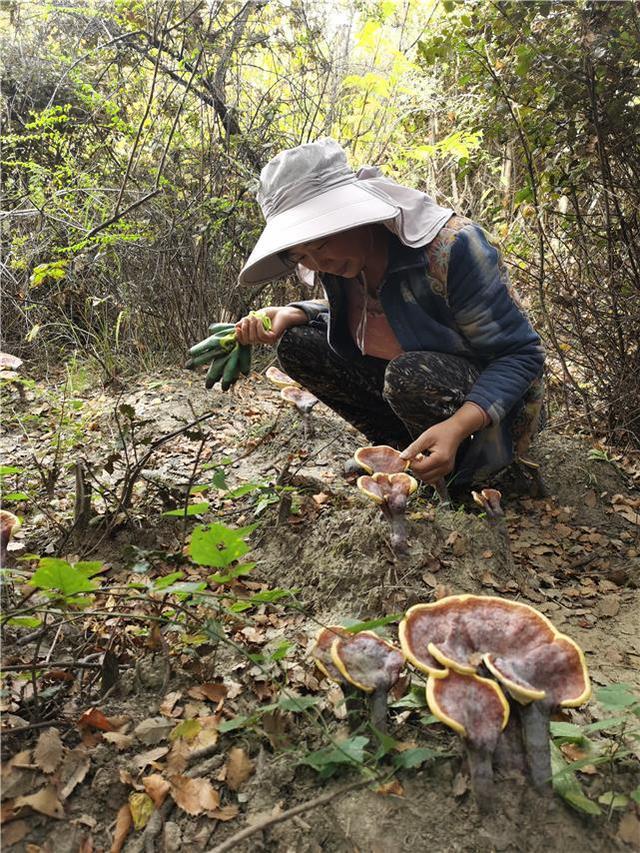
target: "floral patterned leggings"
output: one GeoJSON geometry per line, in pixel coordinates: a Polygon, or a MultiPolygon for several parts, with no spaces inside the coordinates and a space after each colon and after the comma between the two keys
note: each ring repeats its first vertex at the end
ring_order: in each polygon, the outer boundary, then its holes
{"type": "MultiPolygon", "coordinates": [[[[277,348],[278,357],[283,370],[366,436],[372,444],[387,444],[402,450],[428,427],[453,415],[460,408],[481,370],[467,360],[456,356],[432,352],[407,352],[389,361],[362,355],[348,362],[340,358],[329,348],[325,328],[304,325],[291,328],[283,336],[277,348]]],[[[464,442],[458,454],[464,452],[464,442]]]]}

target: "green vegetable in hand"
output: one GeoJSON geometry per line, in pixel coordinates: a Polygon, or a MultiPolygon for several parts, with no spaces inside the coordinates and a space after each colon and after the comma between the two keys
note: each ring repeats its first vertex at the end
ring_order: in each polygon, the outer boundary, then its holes
{"type": "Polygon", "coordinates": [[[239,361],[240,345],[237,344],[228,357],[223,372],[221,386],[223,391],[227,390],[234,384],[238,377],[240,372],[238,361],[239,361]]]}

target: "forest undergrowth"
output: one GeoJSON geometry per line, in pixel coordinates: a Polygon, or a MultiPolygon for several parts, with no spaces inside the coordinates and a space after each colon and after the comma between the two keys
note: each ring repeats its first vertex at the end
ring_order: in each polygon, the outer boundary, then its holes
{"type": "Polygon", "coordinates": [[[28,382],[23,401],[12,387],[3,388],[7,428],[2,436],[4,497],[23,519],[3,581],[3,844],[18,851],[161,850],[257,850],[410,850],[423,838],[435,851],[517,849],[524,830],[531,850],[624,849],[638,838],[638,681],[639,473],[630,460],[578,439],[545,430],[534,448],[550,493],[545,499],[505,495],[514,574],[499,539],[470,500],[444,507],[427,491],[414,499],[409,517],[409,555],[399,560],[391,550],[384,520],[343,477],[343,466],[361,442],[357,434],[320,405],[316,410],[316,436],[306,440],[296,416],[262,375],[254,373],[230,393],[205,392],[200,379],[168,370],[142,378],[122,392],[98,390],[81,364],[60,383],[28,382]],[[408,606],[459,592],[506,595],[532,604],[584,647],[595,690],[589,706],[557,716],[552,724],[555,797],[547,800],[508,779],[499,780],[500,814],[488,821],[477,814],[459,741],[429,713],[420,674],[406,672],[391,699],[387,734],[371,729],[365,701],[346,706],[342,689],[317,671],[308,652],[320,627],[337,623],[370,628],[395,641],[398,620],[408,606]],[[286,816],[296,805],[309,810],[286,816]]]}

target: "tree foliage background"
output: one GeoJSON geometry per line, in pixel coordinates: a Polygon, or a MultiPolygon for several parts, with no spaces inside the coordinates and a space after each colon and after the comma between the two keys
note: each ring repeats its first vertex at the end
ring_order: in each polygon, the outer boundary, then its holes
{"type": "Polygon", "coordinates": [[[279,150],[329,134],[347,146],[353,164],[378,163],[393,178],[418,187],[484,225],[499,237],[518,287],[549,349],[548,375],[556,417],[623,446],[640,445],[640,119],[640,15],[634,2],[490,2],[486,0],[288,0],[176,0],[55,3],[2,0],[0,7],[2,74],[2,210],[3,348],[52,366],[75,352],[98,361],[107,376],[181,358],[186,345],[202,337],[210,320],[236,317],[258,304],[276,304],[299,295],[300,284],[290,281],[253,290],[238,288],[237,275],[262,226],[253,192],[260,167],[279,150]]]}

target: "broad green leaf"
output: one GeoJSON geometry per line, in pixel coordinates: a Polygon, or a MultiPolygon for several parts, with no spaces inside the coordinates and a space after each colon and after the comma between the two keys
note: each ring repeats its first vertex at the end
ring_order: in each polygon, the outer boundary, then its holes
{"type": "Polygon", "coordinates": [[[389,624],[398,622],[403,618],[403,614],[393,614],[381,618],[360,622],[346,627],[345,630],[350,633],[357,633],[366,630],[373,630],[379,627],[385,626],[389,624]]]}
{"type": "Polygon", "coordinates": [[[417,747],[400,752],[393,757],[393,762],[396,767],[400,768],[411,769],[419,766],[429,760],[443,757],[444,754],[432,749],[424,747],[417,747]]]}
{"type": "Polygon", "coordinates": [[[185,507],[180,508],[163,512],[162,515],[168,517],[179,517],[201,515],[205,513],[209,508],[209,501],[204,501],[198,503],[188,504],[185,512],[185,507]]]}
{"type": "Polygon", "coordinates": [[[16,466],[8,466],[0,465],[0,477],[16,474],[22,473],[23,469],[16,466]]]}
{"type": "Polygon", "coordinates": [[[73,567],[66,561],[61,559],[45,557],[40,559],[39,566],[30,581],[32,585],[49,592],[58,591],[65,596],[70,596],[76,593],[93,591],[97,585],[88,579],[84,574],[73,567]]]}
{"type": "Polygon", "coordinates": [[[74,564],[74,567],[86,577],[92,577],[103,571],[104,565],[102,561],[79,561],[74,564]]]}
{"type": "Polygon", "coordinates": [[[24,501],[29,499],[29,495],[24,492],[10,492],[2,495],[3,502],[15,502],[24,501]]]}
{"type": "Polygon", "coordinates": [[[247,483],[232,490],[227,492],[224,496],[225,498],[232,499],[238,498],[260,489],[265,485],[262,483],[251,483],[247,483]]]}
{"type": "Polygon", "coordinates": [[[609,730],[623,724],[628,722],[628,717],[613,717],[611,718],[603,719],[581,727],[584,734],[588,734],[601,731],[609,730]]]}
{"type": "Polygon", "coordinates": [[[625,683],[620,683],[599,688],[595,693],[595,697],[600,704],[607,708],[616,709],[630,707],[640,701],[640,699],[632,694],[633,686],[625,683]]]}
{"type": "Polygon", "coordinates": [[[640,804],[640,786],[639,786],[634,789],[634,790],[630,792],[630,798],[635,802],[639,804],[640,804]]]}
{"type": "Polygon", "coordinates": [[[182,582],[174,583],[163,590],[166,594],[192,595],[195,593],[205,591],[207,586],[206,582],[182,582]]]}
{"type": "Polygon", "coordinates": [[[37,628],[42,624],[42,620],[36,617],[26,616],[19,616],[17,617],[13,617],[7,620],[6,624],[17,627],[30,628],[37,628]]]}
{"type": "Polygon", "coordinates": [[[396,709],[417,709],[419,710],[427,707],[425,686],[412,686],[410,692],[396,701],[390,703],[390,707],[396,709]]]}
{"type": "Polygon", "coordinates": [[[184,572],[177,571],[155,580],[152,586],[153,590],[161,590],[165,589],[175,582],[184,577],[184,572]]]}
{"type": "Polygon", "coordinates": [[[242,716],[238,716],[231,719],[222,721],[218,726],[218,731],[223,733],[235,730],[255,721],[255,717],[242,716]]]}
{"type": "Polygon", "coordinates": [[[227,583],[231,580],[241,576],[247,575],[255,568],[256,564],[255,562],[248,562],[232,568],[224,574],[218,573],[208,576],[207,580],[212,583],[221,584],[227,583]]]}
{"type": "Polygon", "coordinates": [[[285,640],[279,644],[277,648],[269,655],[270,660],[276,662],[285,658],[288,653],[294,646],[294,644],[290,642],[285,640]]]}
{"type": "Polygon", "coordinates": [[[273,603],[283,598],[293,596],[299,590],[288,590],[277,588],[276,589],[263,591],[254,595],[249,599],[251,603],[273,603]]]}
{"type": "Polygon", "coordinates": [[[365,736],[354,736],[335,745],[309,754],[302,759],[301,763],[306,764],[320,772],[328,770],[330,773],[336,765],[347,764],[357,764],[361,765],[364,761],[364,750],[369,741],[365,736]]]}
{"type": "Polygon", "coordinates": [[[305,711],[318,704],[320,698],[311,696],[295,697],[280,696],[277,704],[280,709],[286,711],[296,712],[296,713],[305,711]]]}
{"type": "Polygon", "coordinates": [[[244,539],[254,529],[256,525],[238,529],[230,528],[218,523],[213,524],[197,526],[192,533],[189,549],[190,556],[196,564],[218,568],[225,568],[233,562],[241,558],[250,550],[244,539]]]}
{"type": "Polygon", "coordinates": [[[248,601],[238,600],[227,609],[232,613],[241,613],[247,610],[252,608],[254,606],[248,601]]]}
{"type": "Polygon", "coordinates": [[[612,791],[606,791],[598,797],[598,802],[608,807],[608,808],[621,809],[625,808],[629,803],[629,797],[623,794],[612,791]]]}
{"type": "Polygon", "coordinates": [[[550,722],[550,732],[553,737],[569,740],[574,742],[578,742],[584,739],[584,734],[581,727],[577,725],[565,722],[550,722]]]}

